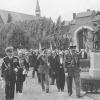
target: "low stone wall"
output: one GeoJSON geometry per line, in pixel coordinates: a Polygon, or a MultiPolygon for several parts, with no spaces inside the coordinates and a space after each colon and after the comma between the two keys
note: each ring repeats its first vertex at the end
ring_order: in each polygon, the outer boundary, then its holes
{"type": "Polygon", "coordinates": [[[81,80],[81,89],[86,92],[96,92],[94,93],[98,92],[98,91],[100,88],[100,77],[96,78],[91,77],[89,74],[89,72],[81,72],[80,76],[81,80]]]}

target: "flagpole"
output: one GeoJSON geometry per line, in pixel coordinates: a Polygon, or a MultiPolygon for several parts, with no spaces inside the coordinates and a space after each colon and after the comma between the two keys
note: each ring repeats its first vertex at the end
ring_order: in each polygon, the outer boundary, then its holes
{"type": "Polygon", "coordinates": [[[50,50],[52,50],[52,45],[50,40],[50,50]]]}
{"type": "Polygon", "coordinates": [[[42,48],[40,41],[39,44],[39,50],[43,49],[42,48]]]}

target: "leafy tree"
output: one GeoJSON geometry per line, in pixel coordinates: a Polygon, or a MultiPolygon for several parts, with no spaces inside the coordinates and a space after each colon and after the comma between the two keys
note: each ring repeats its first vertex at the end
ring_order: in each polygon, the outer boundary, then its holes
{"type": "Polygon", "coordinates": [[[65,48],[62,46],[67,45],[68,45],[68,40],[66,43],[66,39],[63,38],[63,35],[66,34],[67,34],[68,30],[68,26],[65,25],[65,21],[61,21],[61,17],[58,17],[57,22],[53,22],[51,18],[45,18],[45,17],[38,19],[30,20],[30,21],[28,20],[21,22],[20,21],[15,23],[11,23],[11,21],[12,19],[10,14],[7,15],[9,16],[8,19],[9,19],[7,24],[3,26],[1,30],[0,31],[0,45],[4,46],[2,47],[4,48],[9,45],[11,45],[15,47],[16,48],[38,48],[39,43],[41,43],[43,47],[47,47],[48,48],[50,47],[50,43],[54,46],[52,47],[61,48],[65,48]]]}
{"type": "Polygon", "coordinates": [[[8,13],[8,18],[7,23],[13,22],[12,21],[12,17],[10,13],[8,13]]]}
{"type": "Polygon", "coordinates": [[[25,36],[25,34],[26,34],[24,30],[23,30],[18,26],[16,24],[12,32],[12,36],[8,39],[8,43],[10,43],[7,45],[11,45],[16,48],[29,48],[29,37],[25,36]]]}

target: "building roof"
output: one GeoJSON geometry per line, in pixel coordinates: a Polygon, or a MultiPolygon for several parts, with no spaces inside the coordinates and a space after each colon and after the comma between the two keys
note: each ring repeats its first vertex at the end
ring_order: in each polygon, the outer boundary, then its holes
{"type": "Polygon", "coordinates": [[[21,13],[9,11],[4,10],[0,9],[0,15],[4,23],[6,24],[8,20],[8,17],[10,14],[12,22],[23,21],[28,20],[32,20],[36,18],[35,16],[21,13]]]}
{"type": "Polygon", "coordinates": [[[87,17],[91,16],[93,13],[93,11],[89,11],[85,12],[77,13],[76,17],[78,18],[87,17]]]}

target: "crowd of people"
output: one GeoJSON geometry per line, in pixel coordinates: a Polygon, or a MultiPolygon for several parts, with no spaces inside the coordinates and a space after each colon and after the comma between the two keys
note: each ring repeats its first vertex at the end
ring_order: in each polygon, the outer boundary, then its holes
{"type": "Polygon", "coordinates": [[[53,50],[44,48],[40,50],[35,50],[31,49],[31,50],[27,52],[23,52],[20,50],[17,51],[17,56],[14,55],[14,48],[12,47],[7,47],[5,51],[7,56],[3,58],[3,62],[1,68],[1,76],[4,81],[5,79],[5,96],[6,100],[14,100],[14,96],[15,86],[16,84],[16,93],[22,93],[23,91],[23,83],[25,80],[30,67],[32,68],[32,77],[34,78],[36,74],[34,73],[37,73],[38,82],[41,86],[42,91],[44,91],[47,93],[49,93],[50,89],[50,85],[55,85],[56,82],[56,85],[59,93],[60,91],[63,92],[64,92],[65,86],[65,73],[69,73],[67,75],[67,88],[69,96],[71,96],[73,91],[72,90],[72,82],[74,78],[76,89],[76,95],[79,99],[81,97],[80,92],[80,57],[80,53],[76,51],[76,46],[69,46],[71,47],[67,50],[59,50],[57,49],[53,50]]]}

